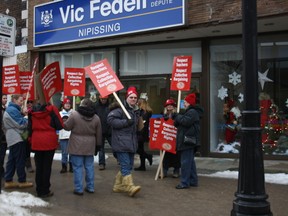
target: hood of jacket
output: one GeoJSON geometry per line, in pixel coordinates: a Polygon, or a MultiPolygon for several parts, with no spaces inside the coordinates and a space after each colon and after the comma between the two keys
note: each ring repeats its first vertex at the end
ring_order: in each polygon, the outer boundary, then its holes
{"type": "Polygon", "coordinates": [[[47,117],[53,110],[53,107],[48,105],[36,105],[33,109],[33,116],[37,117],[35,118],[43,119],[47,117]]]}
{"type": "Polygon", "coordinates": [[[186,112],[191,109],[193,109],[197,111],[199,115],[200,120],[202,118],[204,113],[204,109],[198,105],[192,106],[193,105],[188,105],[190,106],[186,109],[185,113],[186,112]]]}
{"type": "Polygon", "coordinates": [[[93,107],[88,107],[80,106],[77,111],[85,120],[91,121],[94,115],[95,115],[95,111],[93,107]]]}

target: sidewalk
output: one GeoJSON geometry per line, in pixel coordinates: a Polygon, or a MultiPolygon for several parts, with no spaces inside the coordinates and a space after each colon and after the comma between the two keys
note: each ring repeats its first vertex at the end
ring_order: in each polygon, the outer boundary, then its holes
{"type": "MultiPolygon", "coordinates": [[[[133,199],[126,194],[112,192],[112,187],[114,182],[114,178],[118,170],[118,166],[116,161],[109,152],[105,171],[98,171],[98,163],[95,167],[95,194],[90,194],[86,193],[81,197],[73,194],[73,174],[70,173],[60,174],[61,165],[60,161],[54,161],[51,182],[51,188],[54,192],[54,197],[43,199],[51,204],[49,207],[33,207],[31,211],[53,216],[112,216],[174,216],[215,216],[230,215],[235,197],[234,194],[237,189],[237,180],[199,176],[199,187],[182,190],[176,190],[175,187],[178,183],[179,179],[169,177],[162,179],[154,180],[158,165],[159,157],[154,156],[154,162],[152,166],[147,166],[147,171],[143,172],[133,172],[134,180],[134,184],[142,186],[141,190],[133,199]]],[[[286,216],[288,211],[288,199],[287,194],[283,192],[288,190],[288,185],[266,184],[266,192],[269,196],[268,201],[274,216],[286,216]]],[[[197,158],[196,161],[199,173],[205,173],[220,170],[234,169],[238,167],[238,159],[197,158]]],[[[274,161],[265,163],[267,167],[277,170],[284,169],[287,171],[287,163],[274,161]]],[[[35,187],[21,190],[35,195],[35,187]]],[[[28,180],[34,181],[34,174],[28,173],[28,180]]],[[[138,156],[135,161],[135,168],[139,165],[138,156]]]]}

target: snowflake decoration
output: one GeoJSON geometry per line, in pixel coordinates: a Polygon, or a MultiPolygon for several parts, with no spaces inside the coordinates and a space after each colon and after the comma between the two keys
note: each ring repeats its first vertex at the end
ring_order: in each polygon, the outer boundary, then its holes
{"type": "Polygon", "coordinates": [[[220,100],[224,100],[224,98],[228,96],[228,92],[227,94],[228,90],[228,89],[223,87],[222,85],[221,87],[218,91],[218,97],[222,99],[220,100]]]}
{"type": "Polygon", "coordinates": [[[269,69],[269,68],[263,73],[258,72],[258,81],[260,82],[262,90],[263,90],[265,83],[266,82],[273,82],[273,80],[272,80],[267,77],[269,69]]]}
{"type": "Polygon", "coordinates": [[[286,105],[287,108],[288,106],[288,97],[285,103],[286,105]]]}
{"type": "Polygon", "coordinates": [[[238,96],[238,100],[241,104],[244,100],[244,96],[241,92],[238,96]]]}
{"type": "Polygon", "coordinates": [[[234,71],[233,73],[228,75],[229,77],[229,83],[231,83],[235,86],[239,83],[241,83],[241,75],[237,73],[234,71]]]}
{"type": "Polygon", "coordinates": [[[233,107],[231,110],[231,111],[235,116],[238,120],[239,117],[241,117],[241,112],[239,108],[237,107],[233,107]]]}

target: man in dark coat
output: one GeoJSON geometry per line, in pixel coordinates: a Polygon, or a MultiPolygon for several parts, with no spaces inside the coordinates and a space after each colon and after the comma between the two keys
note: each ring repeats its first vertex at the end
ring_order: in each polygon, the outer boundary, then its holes
{"type": "Polygon", "coordinates": [[[98,100],[95,106],[95,112],[99,117],[101,121],[102,129],[102,143],[101,148],[98,153],[99,153],[98,158],[99,156],[99,170],[105,170],[106,163],[105,158],[105,139],[107,140],[110,145],[111,145],[111,128],[107,123],[107,117],[110,111],[109,110],[109,103],[108,96],[104,97],[103,97],[100,95],[98,100]]]}
{"type": "Polygon", "coordinates": [[[130,119],[126,116],[123,109],[121,109],[120,104],[116,103],[111,106],[111,110],[107,118],[107,123],[111,126],[112,130],[112,150],[116,153],[118,161],[120,165],[120,170],[116,176],[115,182],[113,188],[113,192],[123,192],[127,193],[132,197],[141,190],[141,186],[134,186],[132,175],[131,173],[133,168],[134,162],[134,156],[137,150],[138,144],[137,128],[140,114],[137,104],[138,95],[135,87],[129,87],[126,94],[126,99],[123,104],[130,116],[130,119]]]}
{"type": "Polygon", "coordinates": [[[185,114],[178,114],[174,120],[174,124],[177,129],[176,148],[177,152],[180,152],[181,158],[181,181],[176,187],[176,189],[182,189],[189,188],[190,186],[194,187],[198,187],[198,179],[195,161],[194,159],[195,149],[199,143],[200,131],[200,117],[203,113],[203,109],[197,106],[196,105],[196,95],[193,93],[186,96],[184,100],[185,114]],[[190,137],[195,139],[195,143],[185,142],[184,140],[185,136],[190,137]]]}

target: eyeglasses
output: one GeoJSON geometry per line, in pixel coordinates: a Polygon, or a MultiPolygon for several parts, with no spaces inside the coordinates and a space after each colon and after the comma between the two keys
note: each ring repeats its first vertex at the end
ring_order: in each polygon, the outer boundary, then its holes
{"type": "Polygon", "coordinates": [[[127,97],[130,99],[137,99],[137,97],[127,97]]]}

